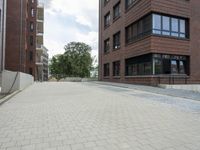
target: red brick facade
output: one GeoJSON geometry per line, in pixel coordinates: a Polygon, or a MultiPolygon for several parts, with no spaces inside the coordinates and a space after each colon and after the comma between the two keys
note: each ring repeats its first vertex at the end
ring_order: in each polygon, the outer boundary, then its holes
{"type": "Polygon", "coordinates": [[[146,84],[156,85],[160,83],[176,84],[195,83],[200,83],[200,35],[196,33],[200,32],[199,19],[200,13],[198,6],[200,6],[200,0],[172,0],[168,1],[164,0],[137,0],[130,8],[126,9],[126,0],[120,1],[120,17],[114,20],[113,15],[114,11],[113,8],[120,0],[111,0],[106,4],[104,4],[104,0],[100,0],[100,24],[99,28],[100,32],[99,37],[99,80],[105,81],[129,83],[146,84]],[[151,34],[143,37],[130,44],[126,44],[126,27],[135,22],[139,20],[150,13],[155,13],[178,17],[183,18],[188,21],[189,38],[180,38],[158,35],[151,34]],[[144,55],[146,54],[167,54],[173,56],[183,56],[188,58],[188,71],[187,75],[179,75],[165,74],[156,75],[154,74],[144,75],[126,76],[126,65],[125,61],[126,59],[138,56],[144,55]],[[120,48],[116,50],[113,50],[113,35],[118,32],[119,30],[121,34],[120,41],[120,48]],[[120,76],[114,77],[113,74],[113,66],[112,64],[116,61],[120,61],[120,76]],[[110,38],[110,48],[109,53],[104,53],[104,40],[110,38]],[[109,27],[104,28],[104,23],[105,15],[110,11],[110,23],[109,27]],[[110,63],[110,72],[109,76],[104,76],[104,64],[110,63]]]}
{"type": "Polygon", "coordinates": [[[36,43],[35,45],[36,39],[36,18],[37,4],[37,0],[7,0],[6,29],[6,38],[5,59],[5,69],[13,71],[18,71],[26,73],[31,74],[35,77],[35,61],[36,43]]]}

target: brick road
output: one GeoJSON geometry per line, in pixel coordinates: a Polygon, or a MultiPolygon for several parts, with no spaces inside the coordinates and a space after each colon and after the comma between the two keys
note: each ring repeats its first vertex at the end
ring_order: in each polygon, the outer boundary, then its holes
{"type": "Polygon", "coordinates": [[[107,85],[100,85],[92,83],[37,83],[17,95],[0,107],[0,150],[200,150],[200,102],[187,99],[171,97],[164,95],[154,94],[140,90],[116,87],[107,85]]]}

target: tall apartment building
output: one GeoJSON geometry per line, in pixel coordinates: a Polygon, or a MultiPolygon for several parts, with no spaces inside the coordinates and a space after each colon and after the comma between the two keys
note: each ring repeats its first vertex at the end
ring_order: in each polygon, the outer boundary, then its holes
{"type": "Polygon", "coordinates": [[[34,76],[35,76],[35,66],[36,44],[36,20],[37,4],[37,0],[7,0],[6,26],[6,38],[5,59],[5,69],[7,70],[14,71],[18,71],[30,74],[34,76]]]}
{"type": "Polygon", "coordinates": [[[48,51],[46,47],[44,47],[44,39],[43,35],[44,31],[44,5],[41,3],[39,3],[37,7],[37,27],[36,44],[36,80],[41,81],[47,81],[48,79],[48,51]]]}
{"type": "Polygon", "coordinates": [[[200,31],[200,12],[199,8],[200,4],[200,0],[172,0],[168,1],[164,0],[99,0],[100,4],[100,14],[99,61],[100,66],[99,75],[100,80],[106,81],[130,83],[149,84],[154,85],[162,83],[172,84],[185,83],[200,83],[200,34],[198,34],[200,31]]]}

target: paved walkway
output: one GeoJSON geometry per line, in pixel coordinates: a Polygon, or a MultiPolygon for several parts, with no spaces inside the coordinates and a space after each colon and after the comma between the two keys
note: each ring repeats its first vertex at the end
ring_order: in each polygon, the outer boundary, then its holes
{"type": "Polygon", "coordinates": [[[91,83],[37,83],[17,95],[0,107],[0,150],[199,150],[200,146],[200,102],[181,98],[151,93],[144,91],[138,90],[91,83]]]}

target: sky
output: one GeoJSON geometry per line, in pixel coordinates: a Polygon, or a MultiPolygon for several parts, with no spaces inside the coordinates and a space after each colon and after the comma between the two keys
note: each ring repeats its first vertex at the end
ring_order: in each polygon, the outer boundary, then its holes
{"type": "Polygon", "coordinates": [[[92,47],[92,56],[98,56],[98,0],[40,0],[40,2],[44,3],[45,10],[44,37],[44,46],[48,48],[49,50],[49,54],[50,58],[54,55],[58,54],[62,54],[64,51],[64,46],[73,41],[80,42],[84,42],[92,47]]]}

